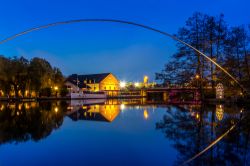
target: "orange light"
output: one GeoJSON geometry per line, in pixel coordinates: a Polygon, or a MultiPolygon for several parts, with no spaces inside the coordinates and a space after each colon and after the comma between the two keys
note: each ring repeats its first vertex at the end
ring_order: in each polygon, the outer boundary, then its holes
{"type": "Polygon", "coordinates": [[[144,110],[144,119],[148,119],[149,117],[147,110],[144,110]]]}
{"type": "Polygon", "coordinates": [[[196,79],[199,79],[200,77],[197,73],[195,76],[196,79]]]}

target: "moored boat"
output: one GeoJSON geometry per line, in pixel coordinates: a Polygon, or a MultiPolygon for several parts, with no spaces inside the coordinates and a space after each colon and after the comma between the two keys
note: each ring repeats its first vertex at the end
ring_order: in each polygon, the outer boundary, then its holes
{"type": "Polygon", "coordinates": [[[105,92],[103,91],[94,92],[90,91],[81,91],[77,92],[71,92],[70,94],[70,98],[73,99],[103,99],[107,98],[107,96],[105,92]]]}

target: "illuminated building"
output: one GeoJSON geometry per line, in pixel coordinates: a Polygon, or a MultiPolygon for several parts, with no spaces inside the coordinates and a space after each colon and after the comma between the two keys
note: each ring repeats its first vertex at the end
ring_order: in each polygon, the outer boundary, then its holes
{"type": "Polygon", "coordinates": [[[117,95],[119,90],[120,90],[119,80],[111,73],[103,73],[101,74],[96,74],[84,75],[80,75],[74,74],[68,77],[65,83],[65,84],[70,92],[77,92],[80,90],[99,91],[106,91],[108,95],[117,95]]]}
{"type": "Polygon", "coordinates": [[[147,87],[149,78],[147,77],[149,76],[144,76],[143,81],[145,87],[147,87]]]}
{"type": "Polygon", "coordinates": [[[222,84],[220,82],[218,85],[217,83],[216,90],[216,98],[219,99],[223,99],[224,97],[224,88],[222,84]]]}

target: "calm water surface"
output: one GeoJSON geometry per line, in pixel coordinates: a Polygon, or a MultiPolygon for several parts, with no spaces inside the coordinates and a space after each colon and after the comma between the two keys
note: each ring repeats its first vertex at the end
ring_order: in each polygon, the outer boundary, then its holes
{"type": "Polygon", "coordinates": [[[72,101],[29,103],[0,103],[0,166],[6,166],[25,165],[27,166],[42,165],[151,165],[155,166],[168,165],[179,165],[204,149],[213,141],[229,129],[232,125],[237,123],[242,119],[235,129],[212,148],[196,159],[190,162],[189,165],[249,165],[250,118],[248,118],[248,112],[246,108],[238,106],[216,105],[180,105],[176,106],[144,102],[139,100],[120,101],[116,100],[104,101],[101,100],[97,101],[72,101]]]}

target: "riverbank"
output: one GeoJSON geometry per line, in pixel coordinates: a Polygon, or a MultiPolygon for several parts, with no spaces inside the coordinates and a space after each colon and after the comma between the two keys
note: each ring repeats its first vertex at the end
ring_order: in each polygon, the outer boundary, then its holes
{"type": "MultiPolygon", "coordinates": [[[[35,101],[52,100],[82,100],[95,99],[99,99],[97,98],[78,98],[62,97],[45,97],[29,98],[14,98],[0,97],[0,101],[9,101],[7,102],[16,101],[24,102],[28,101],[27,102],[31,101],[35,101]]],[[[145,97],[141,96],[110,96],[112,97],[107,97],[107,99],[133,99],[138,98],[136,99],[143,98],[145,97]]]]}
{"type": "MultiPolygon", "coordinates": [[[[0,97],[0,101],[11,102],[27,102],[38,101],[55,100],[83,100],[94,99],[92,98],[79,98],[61,97],[46,97],[28,98],[14,98],[0,97]]],[[[238,98],[234,99],[204,99],[203,101],[204,103],[215,104],[245,104],[250,105],[250,98],[238,98]]],[[[107,97],[107,99],[137,99],[146,98],[143,96],[109,96],[111,97],[107,97]]]]}

